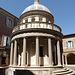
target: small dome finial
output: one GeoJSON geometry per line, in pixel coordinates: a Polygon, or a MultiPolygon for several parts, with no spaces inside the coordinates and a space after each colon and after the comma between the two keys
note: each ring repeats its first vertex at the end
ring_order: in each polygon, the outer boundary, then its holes
{"type": "Polygon", "coordinates": [[[34,0],[34,4],[39,4],[39,0],[34,0]]]}

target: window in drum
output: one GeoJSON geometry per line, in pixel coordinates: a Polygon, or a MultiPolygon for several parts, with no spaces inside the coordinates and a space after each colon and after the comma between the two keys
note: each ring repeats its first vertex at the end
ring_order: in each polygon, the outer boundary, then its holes
{"type": "Polygon", "coordinates": [[[39,21],[39,17],[35,17],[35,21],[38,22],[39,21]]]}
{"type": "Polygon", "coordinates": [[[33,18],[28,18],[28,22],[31,22],[31,19],[33,18]]]}
{"type": "Polygon", "coordinates": [[[46,22],[46,18],[42,18],[42,22],[46,22]]]}

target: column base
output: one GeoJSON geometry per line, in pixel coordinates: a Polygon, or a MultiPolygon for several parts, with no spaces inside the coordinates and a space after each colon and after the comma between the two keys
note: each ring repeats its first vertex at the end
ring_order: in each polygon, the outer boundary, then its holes
{"type": "Polygon", "coordinates": [[[9,67],[13,66],[14,65],[9,65],[9,67]]]}
{"type": "Polygon", "coordinates": [[[64,66],[62,65],[56,65],[59,66],[64,66]]]}
{"type": "Polygon", "coordinates": [[[36,66],[29,66],[32,67],[40,67],[42,66],[38,66],[34,65],[36,66]]]}
{"type": "Polygon", "coordinates": [[[12,65],[12,67],[17,67],[19,65],[12,65]]]}
{"type": "Polygon", "coordinates": [[[23,67],[28,67],[26,66],[20,66],[23,67]]]}

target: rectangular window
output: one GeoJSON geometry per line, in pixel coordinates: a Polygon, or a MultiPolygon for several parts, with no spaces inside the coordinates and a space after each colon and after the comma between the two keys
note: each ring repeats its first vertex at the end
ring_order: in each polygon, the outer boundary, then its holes
{"type": "Polygon", "coordinates": [[[40,46],[39,56],[42,57],[43,57],[43,46],[40,46]]]}
{"type": "Polygon", "coordinates": [[[31,18],[28,18],[28,22],[31,22],[31,18]]]}
{"type": "Polygon", "coordinates": [[[10,46],[10,37],[6,36],[3,36],[3,46],[10,46]]]}
{"type": "Polygon", "coordinates": [[[14,26],[14,20],[8,17],[7,18],[7,26],[12,27],[14,26]]]}
{"type": "Polygon", "coordinates": [[[66,42],[66,47],[69,48],[73,48],[74,46],[73,42],[74,41],[70,40],[66,42]]]}

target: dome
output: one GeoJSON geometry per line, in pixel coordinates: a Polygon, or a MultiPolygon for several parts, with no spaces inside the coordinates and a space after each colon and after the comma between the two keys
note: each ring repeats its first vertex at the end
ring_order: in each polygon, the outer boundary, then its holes
{"type": "Polygon", "coordinates": [[[38,4],[34,4],[26,8],[22,13],[23,14],[29,11],[36,10],[40,10],[45,11],[51,13],[48,8],[42,5],[37,3],[38,4]]]}

